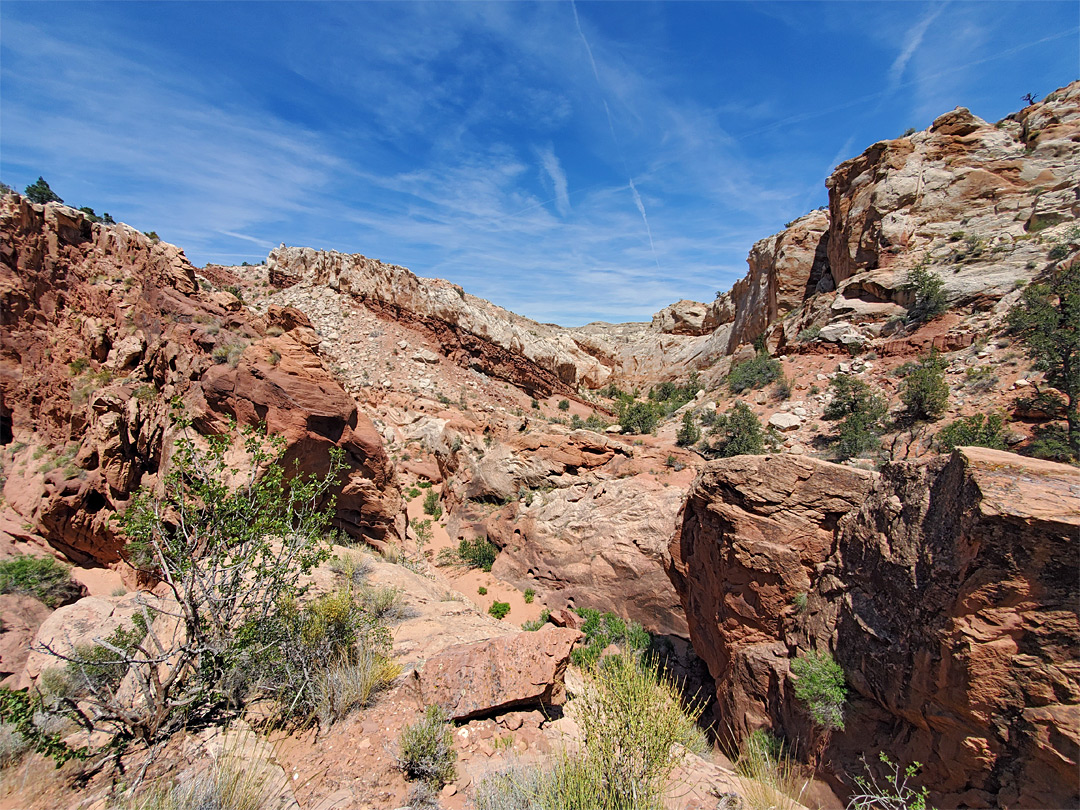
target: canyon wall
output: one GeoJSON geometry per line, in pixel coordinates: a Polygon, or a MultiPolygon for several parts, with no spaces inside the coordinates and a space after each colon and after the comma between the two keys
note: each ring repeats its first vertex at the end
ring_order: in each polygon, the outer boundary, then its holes
{"type": "Polygon", "coordinates": [[[880,750],[905,763],[922,761],[921,782],[930,786],[935,804],[950,807],[1073,807],[1078,800],[1077,769],[1080,758],[1080,623],[1075,589],[1080,530],[1080,469],[982,448],[961,448],[950,456],[887,466],[881,474],[861,473],[824,462],[795,463],[784,456],[711,462],[695,480],[672,549],[671,575],[685,607],[694,647],[708,661],[723,711],[738,737],[757,727],[770,727],[809,750],[819,750],[826,768],[836,775],[862,772],[861,755],[873,762],[880,750]],[[844,729],[822,737],[794,697],[789,661],[808,650],[829,650],[843,669],[850,690],[844,729]]]}

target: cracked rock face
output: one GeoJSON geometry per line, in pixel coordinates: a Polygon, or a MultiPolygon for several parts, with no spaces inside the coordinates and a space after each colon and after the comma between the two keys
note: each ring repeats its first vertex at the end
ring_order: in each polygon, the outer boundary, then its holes
{"type": "Polygon", "coordinates": [[[718,700],[743,733],[759,725],[782,729],[790,738],[813,739],[808,719],[791,694],[790,657],[812,649],[830,650],[843,668],[850,691],[844,728],[824,741],[825,762],[838,774],[859,772],[859,755],[880,750],[903,762],[922,761],[924,781],[938,806],[1073,806],[1077,800],[1076,766],[1080,760],[1080,690],[1075,653],[1080,644],[1076,596],[1076,563],[1080,530],[1080,470],[985,448],[962,448],[950,457],[892,465],[881,474],[859,473],[832,464],[775,457],[727,460],[709,465],[694,484],[672,547],[672,578],[683,600],[693,641],[716,679],[718,700]]]}

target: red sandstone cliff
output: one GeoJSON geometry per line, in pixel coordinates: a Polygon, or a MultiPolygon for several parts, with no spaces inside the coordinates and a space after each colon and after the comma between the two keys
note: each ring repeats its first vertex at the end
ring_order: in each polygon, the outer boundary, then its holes
{"type": "Polygon", "coordinates": [[[1080,470],[982,448],[962,448],[950,457],[888,466],[881,475],[861,474],[822,462],[802,462],[779,457],[730,459],[709,464],[694,484],[672,546],[672,577],[686,609],[692,639],[717,681],[717,697],[737,736],[764,725],[800,741],[803,751],[822,744],[825,767],[837,775],[861,772],[860,754],[872,760],[880,750],[905,763],[919,759],[935,805],[950,807],[1068,807],[1080,799],[1080,693],[1077,565],[1080,528],[1080,470]],[[830,650],[843,668],[850,690],[845,729],[821,740],[792,694],[789,659],[809,649],[830,650]]]}

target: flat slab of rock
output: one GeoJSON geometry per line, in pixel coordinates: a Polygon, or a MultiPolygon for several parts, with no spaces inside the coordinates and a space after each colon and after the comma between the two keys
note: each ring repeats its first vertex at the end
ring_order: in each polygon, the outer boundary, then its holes
{"type": "Polygon", "coordinates": [[[582,635],[578,630],[548,626],[539,631],[519,633],[479,642],[454,646],[429,659],[415,675],[425,704],[439,704],[453,720],[461,720],[495,713],[526,705],[553,703],[562,697],[563,677],[573,645],[582,635]]]}
{"type": "Polygon", "coordinates": [[[768,420],[769,425],[781,431],[787,431],[794,430],[800,427],[802,423],[802,419],[794,413],[782,412],[776,412],[768,420]]]}

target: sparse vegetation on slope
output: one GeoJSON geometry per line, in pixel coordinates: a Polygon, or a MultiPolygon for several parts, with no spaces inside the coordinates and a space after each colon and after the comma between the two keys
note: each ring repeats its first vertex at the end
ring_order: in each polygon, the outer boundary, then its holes
{"type": "Polygon", "coordinates": [[[944,377],[944,372],[947,365],[938,352],[932,352],[907,369],[901,387],[901,399],[905,407],[905,415],[910,419],[920,421],[932,421],[938,419],[948,407],[949,389],[944,377]]]}
{"type": "Polygon", "coordinates": [[[1002,417],[997,414],[986,415],[979,413],[955,421],[943,428],[936,436],[937,443],[945,451],[950,452],[959,446],[981,446],[996,449],[1006,449],[1006,444],[1002,435],[1003,425],[1002,417]]]}
{"type": "Polygon", "coordinates": [[[591,608],[578,608],[575,612],[584,619],[581,629],[586,638],[583,644],[572,651],[571,660],[580,667],[597,661],[605,648],[612,644],[621,644],[631,651],[642,651],[648,648],[651,642],[651,636],[640,624],[625,620],[611,612],[602,613],[591,608]]]}
{"type": "Polygon", "coordinates": [[[736,402],[727,413],[716,416],[708,435],[712,440],[707,449],[709,453],[719,457],[728,457],[745,454],[760,455],[766,453],[767,434],[756,414],[744,402],[736,402]]]}
{"type": "Polygon", "coordinates": [[[71,579],[69,567],[59,563],[51,557],[39,557],[28,555],[24,555],[0,562],[0,593],[23,593],[32,595],[51,607],[55,607],[77,598],[81,592],[80,586],[71,579]]]}
{"type": "Polygon", "coordinates": [[[781,375],[781,366],[779,361],[769,356],[762,345],[754,357],[735,366],[726,380],[731,393],[738,394],[748,390],[761,388],[778,379],[781,375]]]}
{"type": "Polygon", "coordinates": [[[877,447],[883,426],[882,421],[887,414],[887,403],[883,396],[874,392],[866,382],[851,375],[837,375],[830,383],[831,398],[822,415],[825,420],[838,422],[836,433],[833,439],[833,449],[838,457],[844,459],[858,456],[877,447]]]}
{"type": "Polygon", "coordinates": [[[409,780],[423,781],[440,788],[455,777],[457,755],[453,745],[453,737],[448,718],[444,710],[437,705],[429,705],[422,719],[404,729],[399,739],[397,760],[398,766],[409,780]]]}

